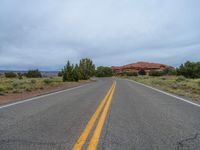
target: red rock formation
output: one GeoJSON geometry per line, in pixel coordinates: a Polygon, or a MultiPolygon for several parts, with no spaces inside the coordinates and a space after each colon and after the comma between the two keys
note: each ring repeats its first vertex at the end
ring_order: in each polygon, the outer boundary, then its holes
{"type": "Polygon", "coordinates": [[[112,68],[113,72],[119,74],[125,72],[138,72],[140,70],[146,70],[144,71],[148,72],[152,70],[160,71],[164,70],[168,68],[173,68],[173,67],[162,64],[155,63],[143,62],[139,62],[135,63],[122,66],[112,66],[112,68]]]}

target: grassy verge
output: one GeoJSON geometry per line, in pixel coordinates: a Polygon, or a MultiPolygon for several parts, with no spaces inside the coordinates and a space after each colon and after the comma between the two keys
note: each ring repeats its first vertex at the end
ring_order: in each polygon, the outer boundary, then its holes
{"type": "Polygon", "coordinates": [[[56,86],[63,85],[62,78],[60,77],[54,77],[36,78],[22,78],[24,79],[10,78],[0,77],[0,94],[2,95],[8,93],[16,93],[29,92],[37,90],[41,90],[51,86],[56,86]]]}
{"type": "Polygon", "coordinates": [[[126,78],[134,80],[138,82],[140,82],[157,88],[168,92],[173,93],[178,95],[192,98],[194,100],[200,100],[200,79],[187,79],[183,77],[168,76],[156,77],[146,76],[130,77],[126,76],[122,78],[126,78]]]}

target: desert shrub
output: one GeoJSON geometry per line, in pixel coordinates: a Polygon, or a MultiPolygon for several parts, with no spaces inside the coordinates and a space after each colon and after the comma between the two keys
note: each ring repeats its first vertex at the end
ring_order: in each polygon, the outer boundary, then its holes
{"type": "Polygon", "coordinates": [[[0,95],[4,95],[5,89],[2,87],[0,87],[0,95]]]}
{"type": "Polygon", "coordinates": [[[138,73],[136,72],[126,72],[125,75],[130,76],[138,76],[138,73]]]}
{"type": "Polygon", "coordinates": [[[37,83],[36,82],[36,80],[32,79],[31,82],[33,84],[37,83]]]}
{"type": "Polygon", "coordinates": [[[9,86],[10,87],[6,87],[6,90],[10,90],[9,91],[13,90],[13,87],[9,86]]]}
{"type": "Polygon", "coordinates": [[[17,76],[17,74],[13,72],[6,72],[4,73],[6,78],[16,78],[17,76]]]}
{"type": "Polygon", "coordinates": [[[42,76],[41,72],[37,69],[35,70],[30,70],[25,74],[27,78],[41,78],[42,76]]]}
{"type": "Polygon", "coordinates": [[[163,76],[165,73],[162,71],[157,71],[153,70],[149,72],[149,76],[163,76]]]}
{"type": "Polygon", "coordinates": [[[29,88],[24,89],[28,92],[31,92],[31,89],[29,88]]]}
{"type": "Polygon", "coordinates": [[[177,73],[176,69],[172,68],[167,68],[163,70],[164,75],[177,75],[177,73]]]}
{"type": "Polygon", "coordinates": [[[19,84],[18,82],[13,82],[12,85],[12,87],[16,88],[19,84]]]}
{"type": "Polygon", "coordinates": [[[13,93],[19,93],[19,90],[14,90],[13,93]]]}
{"type": "Polygon", "coordinates": [[[197,82],[197,83],[200,88],[200,81],[197,82]]]}
{"type": "Polygon", "coordinates": [[[178,76],[176,79],[177,82],[185,81],[186,79],[186,77],[182,76],[178,76]]]}
{"type": "Polygon", "coordinates": [[[23,79],[23,74],[19,72],[18,74],[17,72],[18,79],[23,79]]]}
{"type": "Polygon", "coordinates": [[[44,79],[43,81],[45,84],[49,84],[52,83],[52,80],[48,79],[44,79]]]}
{"type": "Polygon", "coordinates": [[[4,92],[6,90],[2,87],[0,87],[0,92],[4,92]]]}
{"type": "Polygon", "coordinates": [[[138,74],[141,75],[146,75],[146,71],[144,69],[140,69],[142,70],[139,70],[138,74]]]}
{"type": "Polygon", "coordinates": [[[173,89],[178,89],[179,88],[178,84],[172,84],[171,87],[173,89]]]}

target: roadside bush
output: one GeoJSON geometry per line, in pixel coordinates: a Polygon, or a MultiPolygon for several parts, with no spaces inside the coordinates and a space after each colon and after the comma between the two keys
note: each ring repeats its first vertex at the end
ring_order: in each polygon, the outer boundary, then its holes
{"type": "Polygon", "coordinates": [[[19,82],[13,82],[12,85],[12,87],[16,88],[19,84],[17,83],[19,82]]]}
{"type": "Polygon", "coordinates": [[[176,79],[177,82],[185,81],[187,79],[183,76],[178,76],[176,79]]]}
{"type": "Polygon", "coordinates": [[[146,75],[146,71],[142,69],[137,73],[140,75],[146,75]]]}
{"type": "Polygon", "coordinates": [[[4,95],[5,89],[2,87],[0,87],[0,95],[4,95]]]}
{"type": "Polygon", "coordinates": [[[177,75],[177,73],[176,69],[172,68],[165,68],[167,69],[163,70],[164,75],[177,75]]]}
{"type": "Polygon", "coordinates": [[[126,72],[125,75],[130,76],[138,76],[138,73],[136,72],[126,72]]]}
{"type": "Polygon", "coordinates": [[[7,72],[5,73],[4,73],[6,78],[16,78],[17,76],[17,74],[13,72],[7,72]]]}
{"type": "Polygon", "coordinates": [[[36,80],[32,79],[34,80],[31,80],[31,83],[34,84],[36,83],[36,80]]]}
{"type": "Polygon", "coordinates": [[[200,81],[197,82],[197,83],[200,88],[200,81]]]}
{"type": "Polygon", "coordinates": [[[23,74],[19,72],[18,74],[17,72],[18,78],[19,79],[23,79],[23,74]]]}
{"type": "Polygon", "coordinates": [[[28,92],[31,92],[31,89],[29,88],[24,89],[28,92]]]}
{"type": "Polygon", "coordinates": [[[6,90],[10,91],[13,90],[13,87],[9,87],[11,86],[7,87],[6,86],[6,90]]]}
{"type": "Polygon", "coordinates": [[[43,81],[45,84],[49,84],[52,83],[52,80],[48,79],[44,79],[43,81]]]}
{"type": "Polygon", "coordinates": [[[149,76],[163,76],[165,73],[162,71],[158,71],[152,70],[149,72],[149,76]]]}
{"type": "Polygon", "coordinates": [[[0,87],[0,92],[4,92],[6,90],[2,87],[0,87]]]}
{"type": "Polygon", "coordinates": [[[42,76],[41,72],[37,69],[35,70],[30,70],[25,74],[27,78],[41,78],[42,76]]]}

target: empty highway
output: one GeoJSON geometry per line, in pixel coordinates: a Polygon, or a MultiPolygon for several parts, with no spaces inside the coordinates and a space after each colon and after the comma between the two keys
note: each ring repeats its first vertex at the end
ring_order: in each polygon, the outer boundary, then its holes
{"type": "Polygon", "coordinates": [[[27,100],[0,106],[0,150],[71,150],[87,149],[90,150],[177,150],[196,150],[200,149],[200,106],[183,100],[150,88],[137,83],[122,79],[114,78],[102,78],[92,83],[79,87],[27,100]]]}

